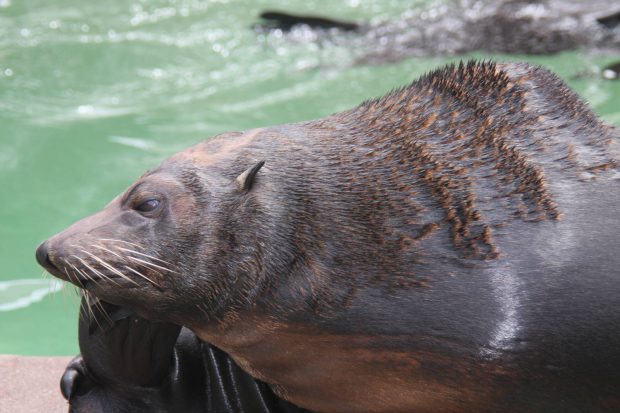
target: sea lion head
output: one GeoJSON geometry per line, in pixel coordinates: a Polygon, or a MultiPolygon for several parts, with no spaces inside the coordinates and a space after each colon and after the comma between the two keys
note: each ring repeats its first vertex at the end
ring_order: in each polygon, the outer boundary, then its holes
{"type": "MultiPolygon", "coordinates": [[[[253,189],[256,175],[265,162],[247,156],[196,156],[209,152],[205,142],[168,159],[155,169],[148,172],[99,212],[81,220],[41,244],[36,251],[37,261],[53,275],[71,283],[106,301],[132,309],[146,318],[189,325],[188,314],[203,318],[215,317],[248,298],[256,287],[254,276],[256,272],[256,231],[248,229],[261,219],[253,189]]],[[[210,148],[222,149],[216,142],[210,148]]]]}

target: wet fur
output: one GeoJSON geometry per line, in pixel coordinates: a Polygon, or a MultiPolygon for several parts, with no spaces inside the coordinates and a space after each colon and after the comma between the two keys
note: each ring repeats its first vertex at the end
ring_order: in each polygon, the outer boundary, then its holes
{"type": "Polygon", "coordinates": [[[617,393],[620,339],[618,256],[608,250],[618,243],[618,131],[602,122],[552,73],[526,64],[469,63],[434,71],[406,87],[342,113],[319,120],[218,136],[172,156],[99,214],[49,241],[52,260],[68,260],[69,239],[87,249],[94,237],[122,239],[140,244],[146,253],[174,264],[175,273],[157,276],[147,266],[140,270],[158,282],[159,288],[137,278],[140,288],[119,288],[105,282],[92,287],[92,292],[111,302],[134,309],[146,317],[188,326],[201,338],[227,351],[248,373],[271,384],[277,394],[301,406],[319,411],[494,411],[510,406],[513,411],[612,411],[620,405],[617,393]],[[130,207],[140,192],[164,194],[165,209],[156,219],[140,217],[130,207]],[[250,187],[236,185],[236,178],[264,160],[250,187]]]}

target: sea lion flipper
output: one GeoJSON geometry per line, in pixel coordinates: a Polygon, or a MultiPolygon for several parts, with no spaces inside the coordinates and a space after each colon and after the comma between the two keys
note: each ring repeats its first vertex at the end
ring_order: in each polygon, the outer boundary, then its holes
{"type": "Polygon", "coordinates": [[[103,302],[92,303],[83,298],[79,329],[80,348],[83,354],[75,357],[68,365],[60,381],[61,392],[69,404],[71,413],[151,412],[156,411],[198,413],[215,411],[232,413],[242,411],[270,413],[290,413],[303,411],[276,396],[266,384],[256,380],[234,363],[228,354],[200,341],[191,330],[170,324],[149,321],[126,309],[103,302]]]}
{"type": "Polygon", "coordinates": [[[84,366],[94,378],[102,382],[115,382],[123,385],[158,386],[168,376],[175,343],[182,327],[168,323],[151,322],[124,308],[99,300],[94,302],[82,299],[81,314],[79,322],[79,344],[84,366]]]}
{"type": "Polygon", "coordinates": [[[295,15],[290,13],[268,10],[261,13],[259,17],[270,22],[271,23],[270,28],[275,28],[286,31],[291,30],[294,26],[305,25],[315,29],[336,29],[344,31],[355,31],[359,29],[359,23],[333,19],[320,16],[306,15],[295,15]]]}
{"type": "Polygon", "coordinates": [[[61,394],[69,401],[71,413],[90,412],[124,412],[177,411],[168,409],[168,405],[174,402],[165,395],[171,374],[174,349],[181,327],[167,323],[152,322],[144,319],[131,310],[91,298],[82,298],[78,330],[81,355],[74,358],[68,365],[60,381],[61,394]]]}
{"type": "Polygon", "coordinates": [[[67,366],[61,378],[60,385],[62,396],[68,401],[77,394],[82,394],[88,391],[93,385],[93,383],[86,372],[83,360],[81,356],[76,356],[67,366]]]}
{"type": "Polygon", "coordinates": [[[60,383],[61,393],[66,400],[70,400],[72,394],[73,394],[75,387],[76,379],[78,376],[78,372],[74,369],[66,369],[61,379],[60,383]]]}

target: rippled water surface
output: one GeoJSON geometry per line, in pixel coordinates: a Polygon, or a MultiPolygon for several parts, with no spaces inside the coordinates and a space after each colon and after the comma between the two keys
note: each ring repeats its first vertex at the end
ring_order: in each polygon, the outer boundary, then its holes
{"type": "Polygon", "coordinates": [[[603,81],[597,74],[601,67],[620,58],[617,53],[570,52],[548,57],[470,55],[446,58],[411,58],[395,64],[380,66],[350,65],[355,51],[323,41],[319,43],[254,33],[250,28],[261,10],[274,9],[329,15],[345,19],[381,21],[397,18],[431,2],[371,1],[254,1],[244,0],[198,1],[156,1],[0,0],[0,353],[35,354],[76,354],[77,299],[71,289],[42,276],[42,270],[35,264],[34,251],[39,242],[78,219],[99,209],[146,170],[171,154],[202,139],[221,132],[315,118],[352,107],[363,100],[383,94],[444,63],[473,57],[533,61],[555,70],[607,120],[620,125],[620,82],[603,81]]]}

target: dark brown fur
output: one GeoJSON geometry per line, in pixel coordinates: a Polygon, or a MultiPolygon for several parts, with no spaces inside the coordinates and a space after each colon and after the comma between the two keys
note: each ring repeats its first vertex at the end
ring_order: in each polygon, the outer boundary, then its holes
{"type": "MultiPolygon", "coordinates": [[[[85,277],[64,268],[70,264],[89,272],[76,257],[105,273],[106,269],[83,252],[96,242],[113,251],[118,239],[138,244],[144,253],[167,261],[170,273],[145,264],[135,267],[158,286],[127,273],[141,288],[96,280],[85,287],[104,299],[139,311],[143,316],[189,326],[201,338],[225,350],[250,374],[271,384],[275,392],[298,405],[319,411],[499,411],[509,406],[514,411],[576,411],[586,406],[602,412],[618,406],[617,372],[620,367],[618,317],[601,311],[602,306],[618,314],[618,257],[605,248],[617,240],[618,131],[603,124],[558,78],[543,69],[524,64],[469,63],[437,70],[406,87],[351,110],[319,120],[218,136],[171,157],[100,213],[48,241],[49,259],[58,269],[55,274],[82,286],[85,277]],[[163,201],[157,216],[141,216],[135,206],[152,196],[163,201]],[[251,185],[239,186],[234,179],[260,161],[266,162],[251,185]]],[[[126,252],[120,259],[99,251],[115,268],[127,264],[126,252]]]]}

